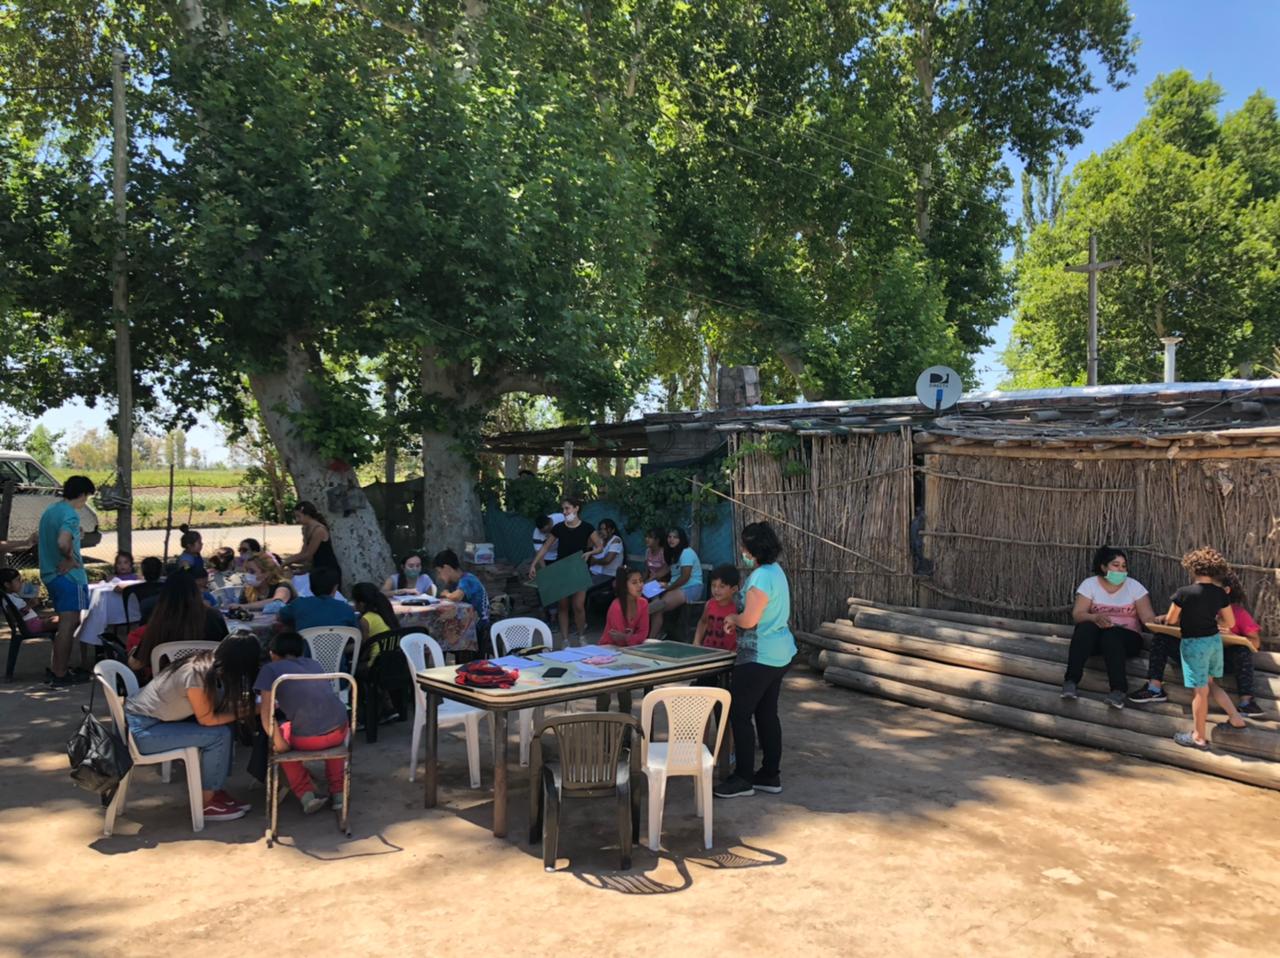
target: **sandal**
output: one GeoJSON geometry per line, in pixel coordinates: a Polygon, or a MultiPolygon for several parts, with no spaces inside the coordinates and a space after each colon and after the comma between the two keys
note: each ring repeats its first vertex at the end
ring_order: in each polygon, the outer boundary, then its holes
{"type": "Polygon", "coordinates": [[[1192,732],[1179,732],[1174,735],[1174,740],[1176,744],[1182,746],[1204,751],[1208,751],[1210,747],[1208,742],[1197,742],[1192,732]]]}

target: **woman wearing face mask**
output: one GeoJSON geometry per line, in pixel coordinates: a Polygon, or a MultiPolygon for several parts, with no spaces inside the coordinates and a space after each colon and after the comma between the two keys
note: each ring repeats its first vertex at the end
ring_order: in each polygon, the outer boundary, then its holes
{"type": "MultiPolygon", "coordinates": [[[[557,551],[560,561],[576,553],[581,553],[580,558],[583,562],[589,560],[591,554],[602,547],[594,527],[580,518],[582,500],[575,497],[566,497],[561,504],[561,510],[565,517],[564,521],[554,526],[535,556],[530,568],[529,578],[534,579],[538,570],[545,565],[545,556],[553,549],[557,551]]],[[[586,643],[585,633],[586,629],[585,589],[560,600],[558,614],[560,629],[566,646],[575,644],[582,645],[586,643]],[[570,607],[577,625],[577,643],[571,642],[570,623],[570,607]]]]}
{"type": "Polygon", "coordinates": [[[420,553],[413,552],[403,558],[400,571],[386,579],[381,590],[387,596],[410,595],[436,595],[436,588],[430,576],[423,573],[423,559],[420,553]]]}
{"type": "Polygon", "coordinates": [[[1095,552],[1091,567],[1092,575],[1081,583],[1076,592],[1072,615],[1075,626],[1068,653],[1068,661],[1061,695],[1065,699],[1078,699],[1078,686],[1087,660],[1091,655],[1101,654],[1105,660],[1110,689],[1106,702],[1117,710],[1124,707],[1127,688],[1125,659],[1138,654],[1142,647],[1141,624],[1156,618],[1147,589],[1128,575],[1126,552],[1104,545],[1095,552]]]}
{"type": "Polygon", "coordinates": [[[782,732],[778,709],[782,681],[796,652],[795,638],[789,627],[790,599],[788,579],[777,561],[781,553],[781,544],[769,523],[759,522],[747,525],[741,533],[742,561],[749,573],[743,588],[744,611],[726,616],[723,623],[737,633],[737,653],[731,680],[731,702],[728,719],[733,732],[737,766],[733,774],[712,790],[716,798],[748,797],[758,791],[781,793],[782,732]],[[754,765],[757,733],[763,755],[759,770],[754,765]]]}
{"type": "Polygon", "coordinates": [[[262,610],[268,603],[275,601],[286,603],[291,602],[295,597],[293,586],[284,570],[269,553],[263,552],[250,557],[245,563],[243,576],[244,588],[243,602],[231,605],[231,609],[241,609],[254,612],[262,610]]]}

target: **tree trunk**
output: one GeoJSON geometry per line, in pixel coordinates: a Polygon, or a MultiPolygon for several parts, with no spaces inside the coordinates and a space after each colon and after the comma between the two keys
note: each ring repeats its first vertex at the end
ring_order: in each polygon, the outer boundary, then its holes
{"type": "Polygon", "coordinates": [[[394,567],[393,556],[370,504],[349,466],[337,472],[318,449],[297,433],[293,418],[318,402],[306,382],[313,365],[307,350],[291,335],[284,344],[285,367],[277,371],[250,374],[249,382],[269,435],[301,498],[313,501],[328,520],[333,546],[347,584],[363,581],[380,582],[394,567]],[[346,509],[334,510],[328,508],[329,493],[332,489],[345,495],[346,509]]]}
{"type": "Polygon", "coordinates": [[[807,384],[805,380],[806,368],[804,361],[798,356],[791,352],[782,348],[778,348],[777,353],[784,366],[795,379],[799,390],[805,401],[812,402],[825,398],[821,389],[807,384]]]}
{"type": "Polygon", "coordinates": [[[441,432],[426,432],[423,437],[423,458],[424,480],[429,490],[427,506],[423,515],[424,548],[432,552],[448,548],[461,553],[465,541],[483,541],[483,522],[471,462],[459,448],[455,437],[441,432]]]}

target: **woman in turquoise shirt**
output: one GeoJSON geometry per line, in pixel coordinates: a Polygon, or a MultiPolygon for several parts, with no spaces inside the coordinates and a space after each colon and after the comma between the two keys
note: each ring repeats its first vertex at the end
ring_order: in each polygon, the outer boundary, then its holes
{"type": "Polygon", "coordinates": [[[717,798],[751,796],[758,790],[773,793],[781,793],[780,768],[783,736],[777,707],[783,678],[796,652],[795,638],[789,628],[790,598],[788,581],[777,561],[782,547],[771,525],[761,522],[747,525],[742,532],[742,562],[750,571],[744,587],[744,611],[725,617],[726,627],[733,627],[739,634],[736,660],[731,683],[732,698],[729,715],[737,761],[736,772],[713,790],[717,798]],[[757,732],[764,756],[759,771],[753,768],[757,732]]]}

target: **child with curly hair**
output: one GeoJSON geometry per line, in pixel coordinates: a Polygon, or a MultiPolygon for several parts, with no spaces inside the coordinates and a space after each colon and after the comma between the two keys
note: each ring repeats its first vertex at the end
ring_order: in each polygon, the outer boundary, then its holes
{"type": "Polygon", "coordinates": [[[1221,632],[1233,630],[1235,623],[1230,597],[1223,586],[1231,571],[1224,557],[1212,548],[1204,547],[1185,554],[1181,563],[1194,580],[1173,594],[1169,612],[1155,621],[1182,627],[1181,650],[1184,684],[1193,691],[1193,732],[1178,732],[1173,738],[1180,746],[1208,750],[1207,721],[1209,694],[1226,712],[1233,728],[1244,728],[1247,724],[1226,692],[1213,679],[1222,677],[1224,656],[1221,632]]]}

